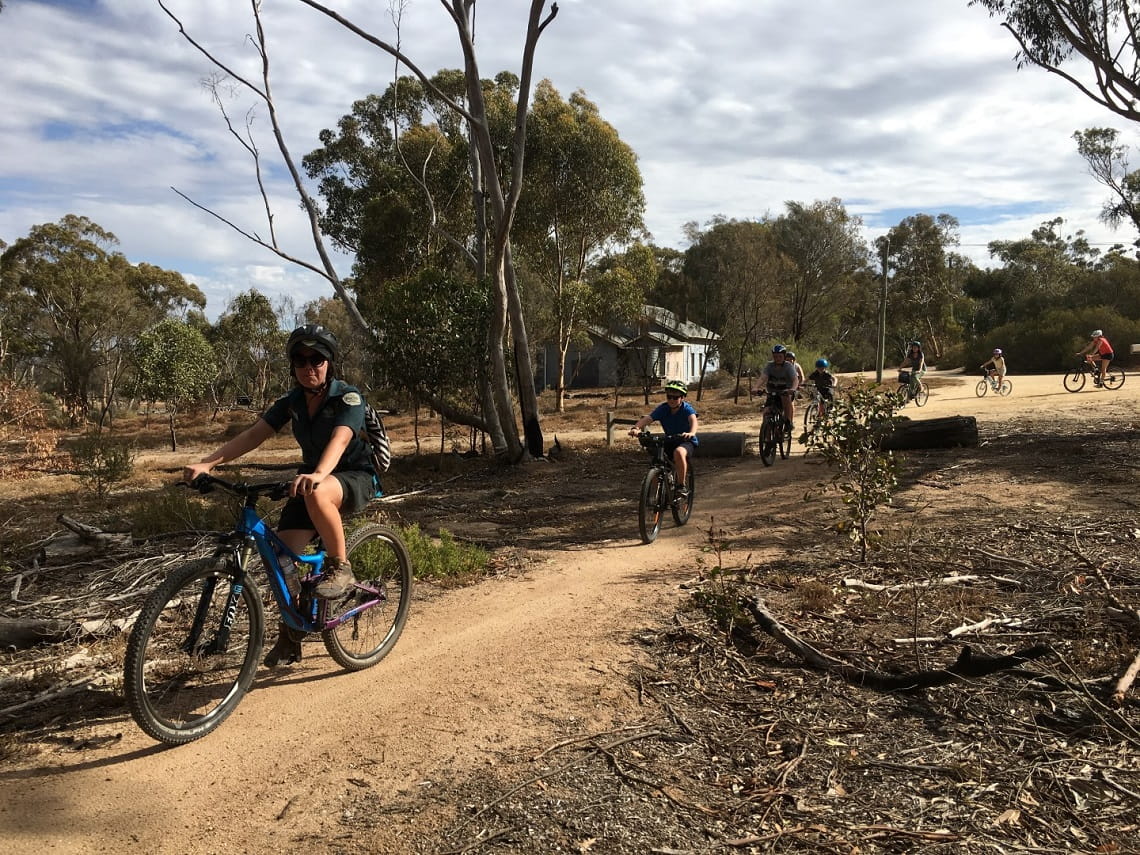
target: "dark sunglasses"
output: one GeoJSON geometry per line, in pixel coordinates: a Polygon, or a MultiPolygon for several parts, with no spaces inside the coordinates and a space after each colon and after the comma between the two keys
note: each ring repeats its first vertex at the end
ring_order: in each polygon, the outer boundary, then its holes
{"type": "Polygon", "coordinates": [[[299,368],[307,365],[314,368],[319,368],[327,362],[327,358],[323,355],[318,353],[307,355],[295,354],[291,357],[292,365],[299,368]]]}
{"type": "Polygon", "coordinates": [[[667,400],[680,400],[682,396],[675,394],[667,394],[666,396],[667,400]]]}

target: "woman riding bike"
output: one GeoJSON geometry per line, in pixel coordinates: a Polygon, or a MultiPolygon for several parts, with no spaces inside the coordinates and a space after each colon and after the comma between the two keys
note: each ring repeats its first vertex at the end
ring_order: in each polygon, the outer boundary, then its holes
{"type": "Polygon", "coordinates": [[[1101,329],[1092,330],[1090,337],[1091,341],[1087,347],[1075,354],[1084,357],[1091,367],[1096,367],[1099,363],[1099,375],[1094,376],[1094,382],[1095,386],[1101,386],[1103,378],[1107,375],[1108,369],[1115,356],[1112,346],[1109,341],[1103,334],[1101,329]]]}

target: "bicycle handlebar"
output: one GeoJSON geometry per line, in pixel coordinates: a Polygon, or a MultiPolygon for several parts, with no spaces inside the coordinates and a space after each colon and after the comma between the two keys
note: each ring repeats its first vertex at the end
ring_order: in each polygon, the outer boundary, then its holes
{"type": "Polygon", "coordinates": [[[226,491],[245,498],[265,496],[273,500],[279,500],[287,498],[292,480],[280,482],[269,482],[253,484],[249,483],[228,481],[203,472],[190,482],[178,482],[178,486],[183,486],[203,494],[210,493],[216,488],[220,488],[226,491]]]}

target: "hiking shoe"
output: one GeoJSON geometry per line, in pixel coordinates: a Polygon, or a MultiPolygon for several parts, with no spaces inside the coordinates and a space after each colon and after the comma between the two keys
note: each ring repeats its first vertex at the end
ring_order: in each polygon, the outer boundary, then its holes
{"type": "Polygon", "coordinates": [[[675,490],[675,496],[676,500],[681,501],[687,500],[689,497],[689,492],[687,488],[683,487],[676,487],[675,490]]]}
{"type": "Polygon", "coordinates": [[[279,665],[289,665],[299,662],[302,657],[300,640],[296,639],[292,630],[283,622],[278,624],[278,637],[275,643],[263,660],[263,666],[273,669],[279,665]]]}
{"type": "Polygon", "coordinates": [[[326,561],[326,568],[314,591],[317,597],[324,599],[334,599],[342,596],[357,583],[348,560],[329,557],[326,561]]]}

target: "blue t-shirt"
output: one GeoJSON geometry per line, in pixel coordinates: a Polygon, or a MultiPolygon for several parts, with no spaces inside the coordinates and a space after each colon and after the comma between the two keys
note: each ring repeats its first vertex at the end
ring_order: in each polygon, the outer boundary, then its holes
{"type": "MultiPolygon", "coordinates": [[[[667,403],[662,403],[651,412],[650,418],[661,423],[663,429],[666,434],[680,434],[689,431],[689,416],[697,415],[697,411],[686,401],[682,401],[680,406],[674,414],[667,403]]],[[[694,446],[699,444],[698,438],[695,436],[690,440],[694,446]]]]}

